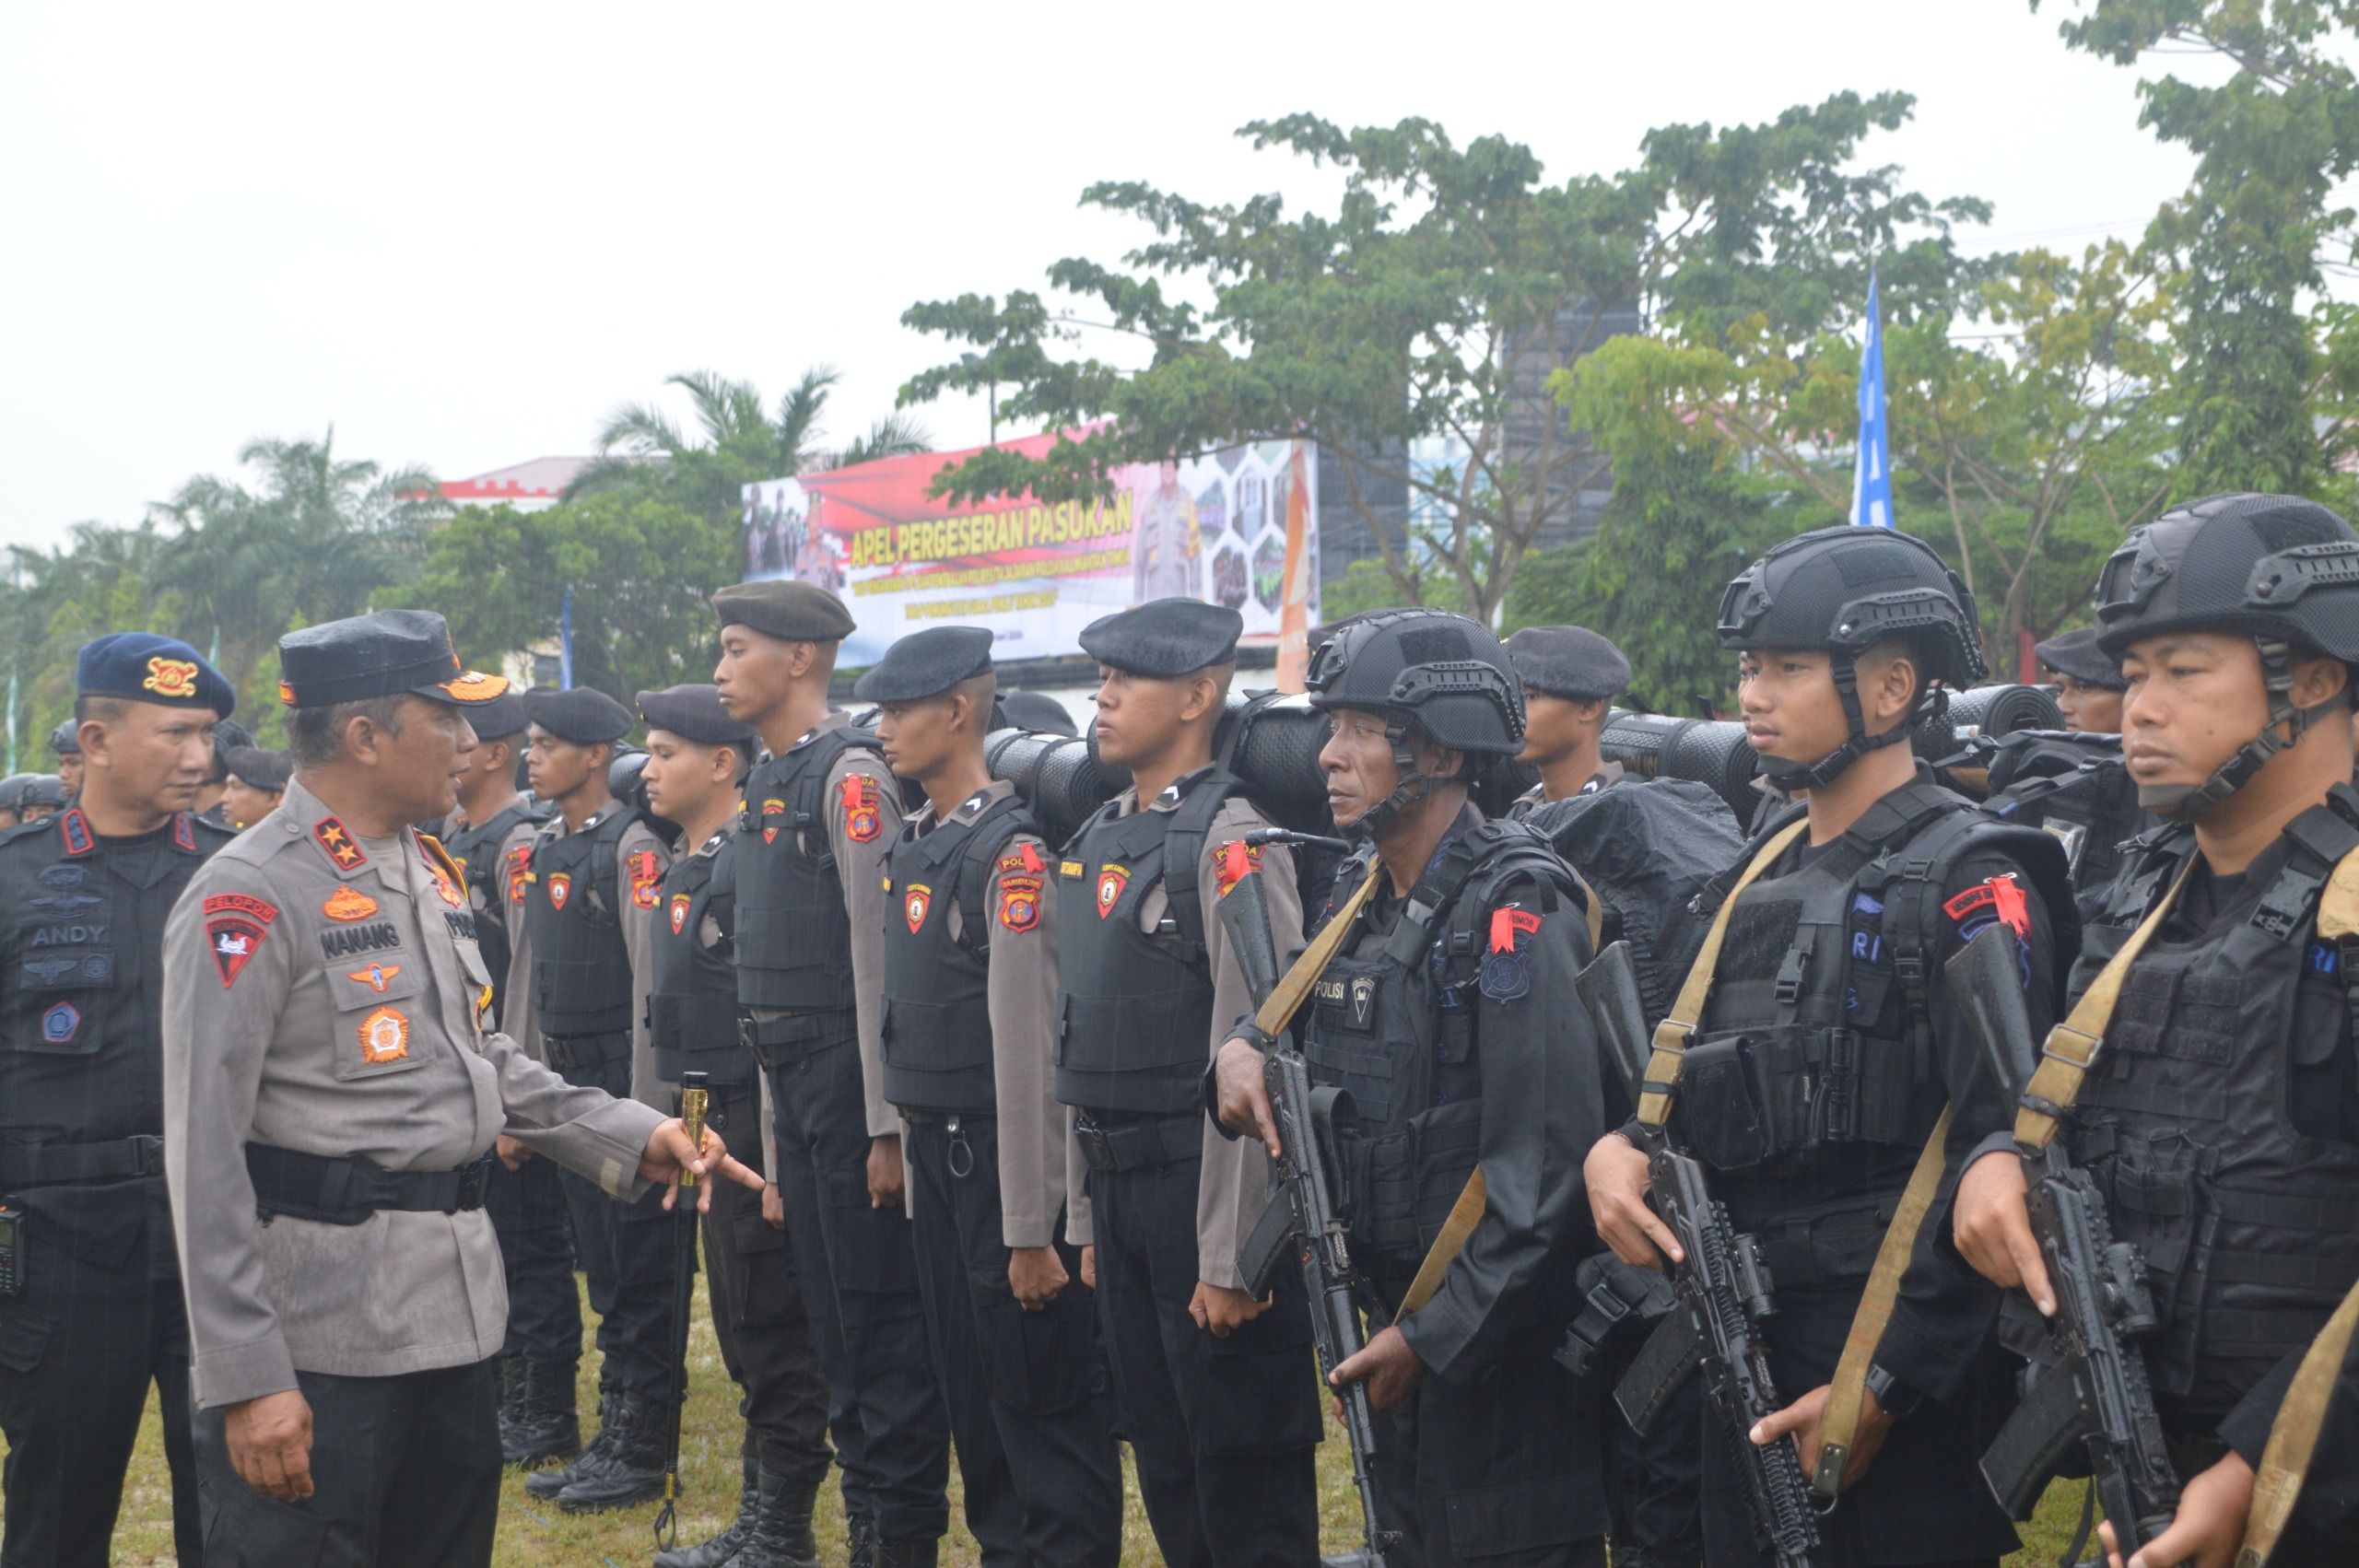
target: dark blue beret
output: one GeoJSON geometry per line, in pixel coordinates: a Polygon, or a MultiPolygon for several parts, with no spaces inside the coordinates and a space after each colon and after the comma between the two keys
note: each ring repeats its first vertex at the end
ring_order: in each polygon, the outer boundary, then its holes
{"type": "Polygon", "coordinates": [[[731,745],[740,748],[741,754],[748,750],[751,734],[745,721],[732,718],[721,701],[717,686],[710,684],[685,684],[655,691],[643,691],[637,694],[638,708],[651,730],[661,729],[697,743],[710,746],[731,745]]]}
{"type": "Polygon", "coordinates": [[[941,695],[958,684],[992,670],[992,632],[981,627],[951,626],[931,627],[905,636],[891,645],[881,661],[863,673],[855,684],[854,696],[861,701],[881,703],[912,701],[941,695]]]}
{"type": "Polygon", "coordinates": [[[1156,600],[1099,618],[1084,628],[1078,638],[1083,649],[1102,664],[1132,674],[1153,678],[1178,678],[1231,659],[1243,626],[1242,616],[1235,610],[1181,596],[1156,600]]]}
{"type": "Polygon", "coordinates": [[[206,708],[224,720],[236,708],[235,693],[229,683],[187,643],[149,632],[123,632],[101,637],[83,646],[77,659],[76,691],[79,696],[102,696],[179,708],[206,708]]]}
{"type": "Polygon", "coordinates": [[[445,618],[431,611],[405,609],[376,612],[290,632],[278,641],[282,665],[280,701],[290,707],[320,707],[409,693],[473,708],[487,704],[509,689],[505,677],[464,670],[455,653],[445,618]]]}
{"type": "Polygon", "coordinates": [[[1000,706],[1010,725],[1033,732],[1076,736],[1078,731],[1072,717],[1061,702],[1044,693],[1029,691],[1003,693],[1000,698],[1000,706]]]}
{"type": "Polygon", "coordinates": [[[739,624],[783,640],[838,641],[849,636],[855,628],[855,622],[839,599],[823,587],[792,579],[776,579],[743,583],[717,591],[710,601],[722,627],[739,624]]]}
{"type": "Polygon", "coordinates": [[[2117,661],[2108,657],[2096,646],[2096,628],[2079,628],[2035,644],[2035,656],[2045,665],[2093,686],[2126,692],[2126,683],[2117,661]]]}
{"type": "Polygon", "coordinates": [[[1626,690],[1632,674],[1626,659],[1610,640],[1587,628],[1575,626],[1526,627],[1511,635],[1504,645],[1520,680],[1528,688],[1546,695],[1578,700],[1615,697],[1626,690]]]}
{"type": "Polygon", "coordinates": [[[631,711],[604,692],[590,687],[536,687],[523,693],[522,701],[528,721],[562,741],[583,745],[617,742],[633,729],[637,720],[631,711]]]}

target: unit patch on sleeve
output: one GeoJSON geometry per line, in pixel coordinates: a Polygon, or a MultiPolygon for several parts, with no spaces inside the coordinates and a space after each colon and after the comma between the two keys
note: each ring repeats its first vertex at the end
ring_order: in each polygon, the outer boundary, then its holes
{"type": "Polygon", "coordinates": [[[1243,840],[1233,840],[1220,846],[1217,855],[1217,888],[1219,895],[1224,897],[1247,876],[1260,872],[1263,852],[1260,846],[1248,846],[1243,840]]]}
{"type": "Polygon", "coordinates": [[[846,836],[853,842],[865,844],[874,841],[881,834],[881,806],[877,781],[870,776],[854,772],[843,778],[841,790],[846,836]]]}
{"type": "Polygon", "coordinates": [[[1003,872],[1001,877],[998,913],[999,923],[1009,931],[1019,933],[1034,930],[1040,922],[1043,880],[1039,875],[1003,872]]]}
{"type": "Polygon", "coordinates": [[[522,905],[524,901],[530,876],[532,848],[529,843],[520,843],[511,848],[506,856],[505,872],[507,898],[511,905],[522,905]]]}
{"type": "Polygon", "coordinates": [[[203,905],[207,938],[224,989],[230,987],[250,962],[264,938],[267,927],[278,917],[278,908],[265,901],[241,893],[206,895],[203,905]]]}
{"type": "Polygon", "coordinates": [[[1486,951],[1481,962],[1478,979],[1482,994],[1496,1001],[1510,1001],[1525,996],[1530,990],[1530,960],[1525,938],[1542,929],[1542,916],[1509,904],[1493,911],[1486,951]]]}
{"type": "Polygon", "coordinates": [[[628,857],[628,866],[633,907],[653,910],[661,898],[658,890],[664,870],[656,852],[642,848],[628,857]]]}

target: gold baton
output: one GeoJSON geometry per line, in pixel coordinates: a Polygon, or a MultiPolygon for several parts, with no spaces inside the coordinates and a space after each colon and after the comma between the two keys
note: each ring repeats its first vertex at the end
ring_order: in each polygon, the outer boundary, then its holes
{"type": "MultiPolygon", "coordinates": [[[[682,1075],[681,1118],[694,1152],[691,1157],[700,1157],[708,1105],[707,1074],[691,1071],[682,1075]]],[[[699,1184],[699,1175],[694,1169],[684,1167],[679,1185],[685,1188],[693,1188],[699,1184]]]]}

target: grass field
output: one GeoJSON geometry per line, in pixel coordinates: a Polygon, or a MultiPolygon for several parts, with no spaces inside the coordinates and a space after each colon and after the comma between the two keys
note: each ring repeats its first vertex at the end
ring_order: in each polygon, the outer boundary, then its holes
{"type": "MultiPolygon", "coordinates": [[[[699,1282],[699,1305],[690,1344],[691,1387],[684,1421],[682,1539],[699,1539],[721,1529],[733,1517],[737,1499],[739,1424],[734,1389],[722,1374],[699,1282]]],[[[521,1475],[511,1475],[504,1483],[501,1524],[494,1562],[500,1568],[641,1568],[652,1557],[654,1505],[593,1517],[573,1517],[525,1495],[521,1475]]],[[[114,1556],[119,1568],[172,1564],[169,1496],[158,1418],[151,1404],[126,1491],[114,1556]]],[[[1325,1542],[1333,1550],[1354,1539],[1357,1518],[1347,1451],[1335,1433],[1320,1449],[1320,1475],[1325,1542]]],[[[2010,1560],[2011,1568],[2052,1563],[2070,1538],[2081,1504],[2078,1486],[2052,1492],[2025,1534],[2026,1549],[2010,1560]]],[[[1140,1505],[1134,1476],[1125,1460],[1125,1568],[1146,1568],[1160,1562],[1140,1505]]],[[[839,1500],[831,1485],[822,1492],[819,1533],[823,1561],[833,1565],[844,1562],[839,1500]]],[[[942,1562],[966,1568],[979,1562],[975,1545],[958,1522],[955,1465],[952,1477],[952,1530],[942,1562]]],[[[584,1382],[581,1410],[594,1410],[595,1387],[584,1382]]],[[[594,1369],[594,1357],[584,1359],[585,1373],[594,1369]]]]}

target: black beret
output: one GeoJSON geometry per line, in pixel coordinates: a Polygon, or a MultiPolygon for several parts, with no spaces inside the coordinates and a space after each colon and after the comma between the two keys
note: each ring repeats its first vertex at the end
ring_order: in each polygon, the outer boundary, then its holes
{"type": "Polygon", "coordinates": [[[77,659],[76,691],[79,696],[101,696],[178,708],[208,708],[224,720],[236,708],[235,692],[228,681],[189,644],[153,633],[127,632],[104,635],[82,647],[77,659]]]}
{"type": "Polygon", "coordinates": [[[2126,691],[2126,682],[2121,674],[2118,661],[2105,655],[2096,644],[2096,628],[2081,628],[2066,632],[2035,645],[2035,653],[2040,663],[2089,685],[2107,689],[2126,691]]]}
{"type": "Polygon", "coordinates": [[[912,701],[937,696],[964,681],[992,671],[992,632],[982,627],[952,626],[931,627],[903,637],[891,645],[882,660],[858,678],[853,692],[858,700],[879,703],[912,701]]]}
{"type": "Polygon", "coordinates": [[[279,640],[282,672],[279,700],[290,707],[320,707],[408,693],[471,708],[486,705],[509,689],[505,677],[464,670],[455,654],[445,618],[428,610],[398,609],[349,617],[291,632],[279,640]]]}
{"type": "Polygon", "coordinates": [[[732,718],[721,702],[717,686],[710,684],[688,684],[637,694],[638,708],[651,730],[661,729],[692,742],[708,746],[732,745],[745,752],[751,736],[746,723],[732,718]]]}
{"type": "Polygon", "coordinates": [[[523,693],[522,701],[529,722],[562,741],[582,745],[617,742],[633,729],[637,720],[629,709],[604,692],[591,687],[536,687],[523,693]]]}
{"type": "Polygon", "coordinates": [[[826,589],[793,579],[774,579],[739,584],[718,591],[711,599],[722,627],[741,625],[784,640],[839,641],[855,630],[855,622],[839,599],[826,589]]]}
{"type": "Polygon", "coordinates": [[[1061,702],[1044,693],[1026,691],[1003,694],[999,704],[1010,724],[1028,731],[1076,736],[1078,731],[1072,718],[1061,702]]]}
{"type": "Polygon", "coordinates": [[[1244,622],[1237,610],[1184,597],[1168,597],[1102,617],[1086,626],[1078,636],[1082,648],[1101,663],[1128,673],[1152,678],[1178,678],[1231,659],[1244,622]]]}
{"type": "Polygon", "coordinates": [[[487,702],[469,705],[466,716],[472,728],[480,739],[494,740],[514,735],[524,730],[529,721],[521,693],[511,688],[487,702]]]}
{"type": "Polygon", "coordinates": [[[1593,631],[1579,626],[1526,627],[1511,635],[1503,644],[1523,685],[1543,694],[1577,700],[1614,698],[1626,690],[1632,673],[1626,659],[1610,640],[1593,631]]]}
{"type": "Polygon", "coordinates": [[[57,725],[50,734],[48,744],[54,755],[61,756],[82,755],[82,750],[78,739],[78,725],[70,718],[57,725]]]}
{"type": "Polygon", "coordinates": [[[284,791],[292,775],[292,761],[286,753],[250,746],[239,746],[231,749],[227,759],[227,772],[253,789],[270,791],[284,791]]]}

